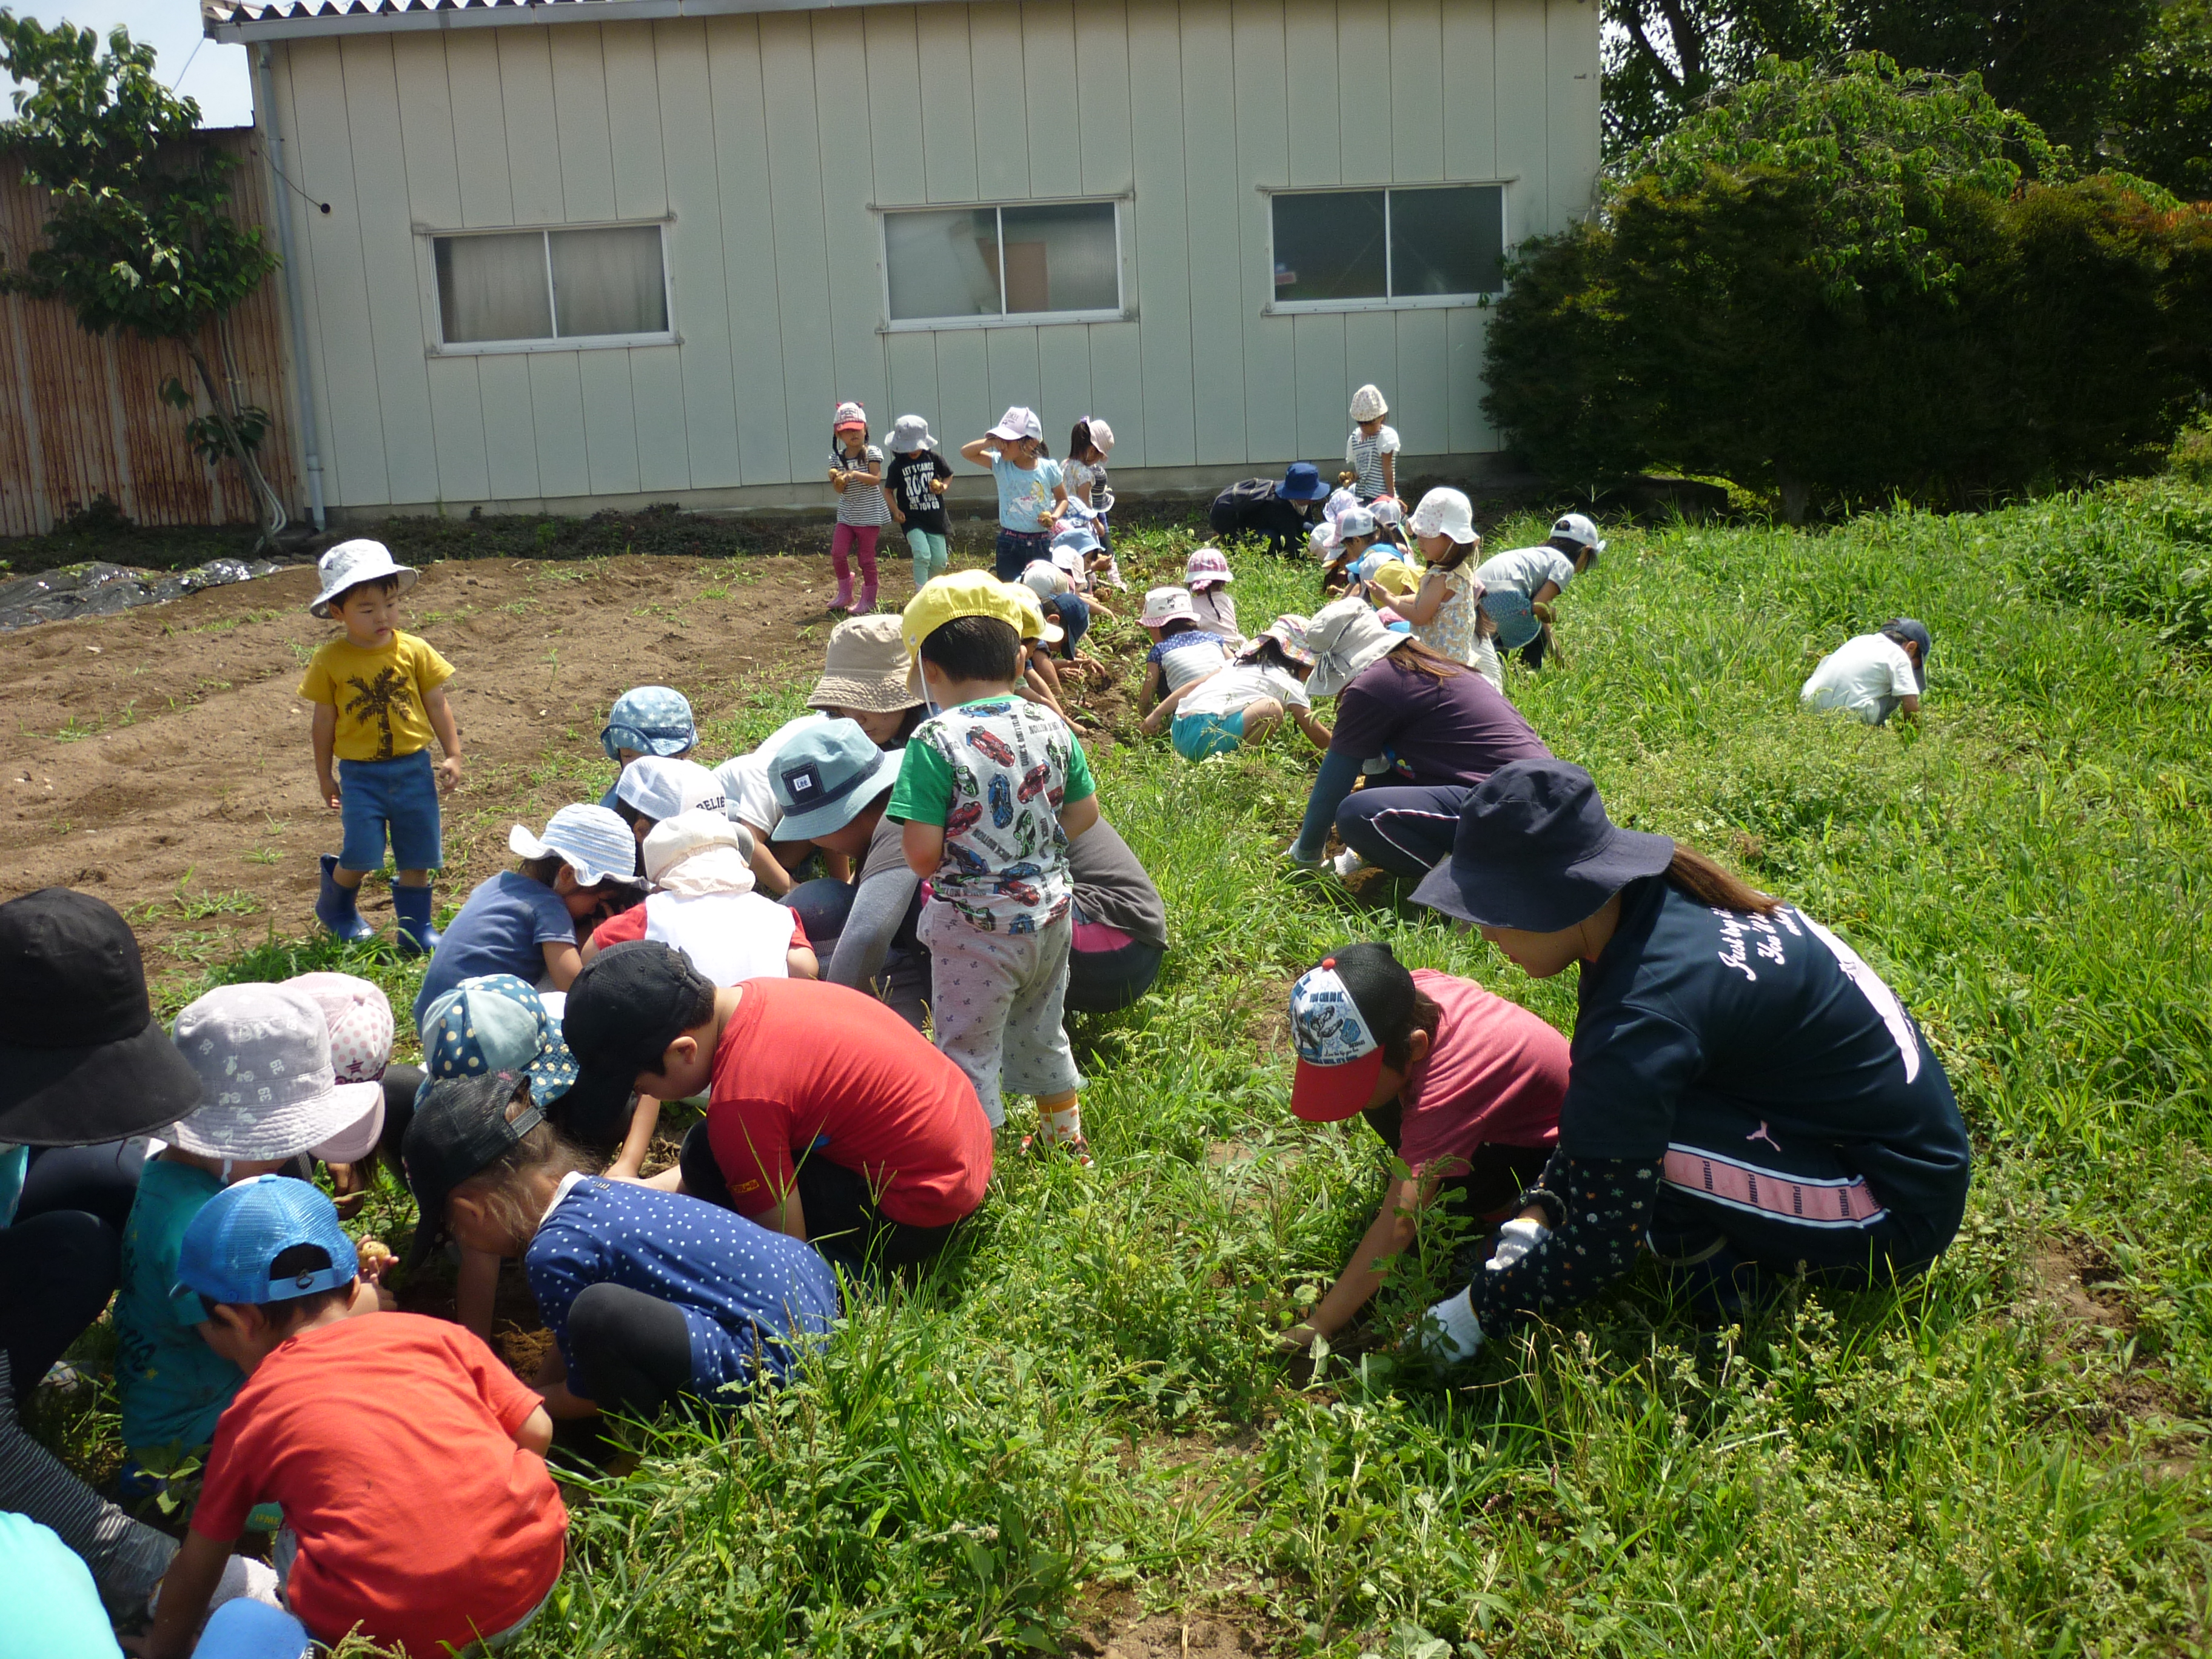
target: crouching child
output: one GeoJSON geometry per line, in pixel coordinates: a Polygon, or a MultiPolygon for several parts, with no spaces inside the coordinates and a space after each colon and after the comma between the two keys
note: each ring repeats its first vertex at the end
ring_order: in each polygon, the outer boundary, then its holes
{"type": "Polygon", "coordinates": [[[184,1659],[249,1510],[264,1501],[280,1504],[286,1520],[273,1557],[302,1638],[335,1645],[351,1631],[421,1659],[482,1644],[495,1648],[532,1620],[550,1594],[563,1566],[566,1512],[543,1460],[553,1428],[541,1401],[478,1339],[455,1324],[398,1312],[351,1316],[356,1255],[329,1200],[310,1184],[272,1175],[234,1185],[206,1202],[184,1235],[178,1270],[183,1285],[209,1306],[201,1336],[246,1376],[217,1427],[203,1490],[182,1548],[162,1584],[151,1630],[132,1650],[152,1659],[184,1659]]]}

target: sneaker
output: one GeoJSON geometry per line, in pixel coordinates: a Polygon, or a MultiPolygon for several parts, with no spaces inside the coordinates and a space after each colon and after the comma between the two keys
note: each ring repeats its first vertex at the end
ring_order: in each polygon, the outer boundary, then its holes
{"type": "Polygon", "coordinates": [[[1089,1151],[1087,1139],[1079,1136],[1066,1140],[1053,1139],[1038,1133],[1024,1136],[1020,1145],[1022,1153],[1042,1156],[1066,1153],[1072,1155],[1079,1168],[1093,1168],[1094,1161],[1089,1151]]]}
{"type": "Polygon", "coordinates": [[[1355,850],[1348,848],[1329,861],[1330,866],[1340,879],[1348,879],[1365,866],[1362,856],[1355,850]]]}

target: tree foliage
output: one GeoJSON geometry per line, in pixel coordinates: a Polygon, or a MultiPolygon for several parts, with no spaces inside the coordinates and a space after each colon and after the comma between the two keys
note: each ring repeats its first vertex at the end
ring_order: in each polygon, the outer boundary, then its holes
{"type": "MultiPolygon", "coordinates": [[[[54,209],[42,229],[46,240],[13,270],[0,263],[0,289],[67,303],[88,332],[122,330],[183,345],[199,375],[222,449],[246,471],[265,508],[267,534],[283,528],[284,511],[255,463],[246,433],[267,423],[264,414],[242,410],[210,364],[205,344],[213,325],[258,289],[279,262],[258,228],[241,226],[229,211],[234,160],[195,140],[200,114],[195,100],[173,95],[155,76],[155,51],[118,27],[106,40],[64,22],[52,27],[0,10],[0,68],[18,82],[15,118],[0,122],[0,144],[21,158],[25,182],[49,191],[54,209]]],[[[194,442],[204,448],[210,428],[195,422],[194,442]]]]}
{"type": "Polygon", "coordinates": [[[1523,246],[1488,334],[1486,409],[1530,464],[1548,476],[1585,484],[1653,467],[1717,475],[1778,493],[1793,516],[1813,502],[1858,502],[1899,493],[1941,501],[2156,465],[2194,400],[2212,386],[2212,210],[2185,208],[2155,186],[2114,174],[2053,182],[2025,178],[2007,151],[2047,156],[2045,141],[1966,79],[1949,83],[1864,59],[1831,79],[1777,63],[1657,147],[1643,172],[1611,187],[1596,221],[1523,246]]]}

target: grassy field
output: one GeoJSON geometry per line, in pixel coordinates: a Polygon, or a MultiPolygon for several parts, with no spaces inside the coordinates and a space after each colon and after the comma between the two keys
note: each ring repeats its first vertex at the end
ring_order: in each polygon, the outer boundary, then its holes
{"type": "MultiPolygon", "coordinates": [[[[571,1573],[518,1655],[930,1655],[1061,1649],[1157,1613],[1226,1621],[1257,1651],[1430,1659],[1512,1655],[2046,1655],[2197,1652],[2207,1627],[2205,1402],[2212,1385],[2212,494],[2164,480],[1977,516],[1871,515],[1832,531],[1627,530],[1563,605],[1569,668],[1509,683],[1554,750],[1591,769],[1616,816],[1700,845],[1847,936],[1915,1009],[1957,1085],[1979,1158],[1966,1228],[1938,1271],[1905,1294],[1790,1300],[1742,1331],[1698,1331],[1640,1274],[1571,1322],[1498,1345],[1466,1373],[1432,1378],[1396,1352],[1395,1332],[1440,1286],[1409,1265],[1363,1335],[1310,1376],[1271,1358],[1269,1339],[1334,1276],[1377,1200],[1386,1164],[1364,1125],[1316,1129],[1291,1120],[1281,1007],[1287,981],[1334,944],[1382,937],[1410,961],[1467,974],[1568,1025],[1572,983],[1532,984],[1481,943],[1381,891],[1354,896],[1281,863],[1316,759],[1302,739],[1193,768],[1160,747],[1117,744],[1099,761],[1103,801],[1166,894],[1175,947],[1159,988],[1135,1010],[1080,1031],[1097,1167],[1005,1165],[965,1246],[918,1292],[856,1310],[805,1383],[748,1410],[725,1438],[682,1427],[648,1436],[632,1473],[574,1475],[571,1573]],[[1794,693],[1818,653],[1899,611],[1923,617],[1937,641],[1924,730],[1873,730],[1798,713],[1794,693]]],[[[1248,625],[1313,604],[1312,572],[1242,555],[1236,594],[1248,625]]],[[[726,744],[764,731],[799,705],[798,686],[757,698],[713,735],[726,744]]],[[[1133,583],[1178,567],[1189,536],[1150,532],[1123,554],[1133,583]]],[[[270,947],[222,973],[247,978],[336,960],[330,947],[270,947]]],[[[544,760],[596,790],[606,768],[580,753],[544,760]]]]}

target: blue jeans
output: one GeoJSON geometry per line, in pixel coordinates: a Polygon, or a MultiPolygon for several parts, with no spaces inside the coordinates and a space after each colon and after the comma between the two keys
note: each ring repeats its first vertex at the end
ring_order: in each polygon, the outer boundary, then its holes
{"type": "Polygon", "coordinates": [[[383,869],[387,828],[395,866],[399,870],[434,869],[443,866],[441,820],[434,769],[428,749],[386,761],[337,761],[343,843],[338,866],[352,872],[375,872],[383,869]]]}

